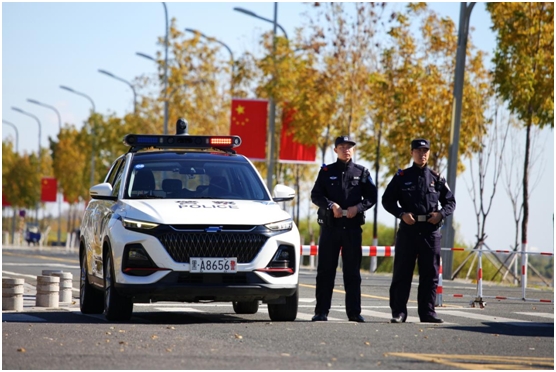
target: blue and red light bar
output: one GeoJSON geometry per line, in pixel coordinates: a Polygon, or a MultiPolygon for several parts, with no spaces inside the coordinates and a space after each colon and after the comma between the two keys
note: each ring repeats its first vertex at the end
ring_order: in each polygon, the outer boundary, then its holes
{"type": "Polygon", "coordinates": [[[164,148],[170,148],[177,149],[181,148],[194,149],[208,149],[213,148],[225,150],[230,150],[241,145],[241,138],[238,136],[205,136],[183,135],[151,135],[129,134],[124,137],[123,142],[125,145],[134,148],[143,148],[147,147],[164,148]]]}

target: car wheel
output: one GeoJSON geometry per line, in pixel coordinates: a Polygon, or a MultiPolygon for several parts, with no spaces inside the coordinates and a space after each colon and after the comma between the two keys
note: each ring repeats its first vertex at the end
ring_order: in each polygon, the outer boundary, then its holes
{"type": "Polygon", "coordinates": [[[91,284],[88,282],[87,273],[87,267],[86,254],[83,250],[81,262],[80,285],[80,311],[84,314],[101,314],[103,311],[103,299],[102,292],[93,288],[91,284]]]}
{"type": "Polygon", "coordinates": [[[233,308],[236,314],[254,314],[258,312],[259,307],[259,303],[258,299],[253,301],[241,302],[233,302],[233,308]]]}
{"type": "Polygon", "coordinates": [[[128,321],[131,319],[133,308],[133,303],[130,298],[119,295],[114,285],[115,283],[114,267],[111,252],[109,252],[105,258],[104,271],[104,286],[105,290],[104,297],[104,314],[107,320],[114,321],[128,321]]]}
{"type": "Polygon", "coordinates": [[[299,296],[299,292],[297,288],[294,294],[285,298],[286,301],[285,304],[268,304],[268,310],[269,316],[272,321],[294,321],[297,316],[299,296]]]}

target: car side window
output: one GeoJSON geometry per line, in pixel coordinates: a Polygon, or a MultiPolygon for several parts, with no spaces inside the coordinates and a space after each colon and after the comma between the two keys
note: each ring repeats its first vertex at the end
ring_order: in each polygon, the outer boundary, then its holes
{"type": "Polygon", "coordinates": [[[114,185],[114,181],[119,170],[120,166],[124,159],[124,157],[120,158],[114,162],[105,180],[105,182],[109,183],[113,186],[114,185]]]}
{"type": "Polygon", "coordinates": [[[119,191],[122,181],[123,172],[125,167],[125,157],[123,157],[118,169],[115,173],[114,183],[111,185],[113,186],[112,191],[112,196],[118,196],[119,191]]]}

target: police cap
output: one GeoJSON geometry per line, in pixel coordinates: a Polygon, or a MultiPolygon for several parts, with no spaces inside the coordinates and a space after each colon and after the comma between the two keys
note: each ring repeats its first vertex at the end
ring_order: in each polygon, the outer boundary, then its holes
{"type": "Polygon", "coordinates": [[[335,147],[343,143],[348,143],[355,147],[356,143],[356,142],[350,139],[350,137],[346,135],[342,136],[340,136],[336,138],[335,143],[335,147]]]}
{"type": "Polygon", "coordinates": [[[411,150],[423,148],[430,149],[430,144],[428,140],[424,139],[414,139],[411,143],[411,150]]]}

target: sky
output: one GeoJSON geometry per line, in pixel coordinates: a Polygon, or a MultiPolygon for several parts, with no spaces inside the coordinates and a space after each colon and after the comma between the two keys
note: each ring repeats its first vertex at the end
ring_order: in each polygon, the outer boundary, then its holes
{"type": "MultiPolygon", "coordinates": [[[[154,62],[135,55],[139,52],[154,56],[159,48],[156,42],[165,32],[165,12],[161,2],[105,2],[101,3],[57,2],[9,3],[3,2],[2,9],[2,119],[16,125],[19,131],[18,152],[36,152],[38,147],[38,126],[36,120],[10,109],[17,107],[38,117],[42,128],[40,143],[42,147],[48,146],[48,137],[56,137],[59,127],[57,115],[53,110],[27,102],[29,98],[53,106],[60,112],[62,123],[73,123],[79,128],[89,115],[92,106],[90,100],[59,88],[64,85],[89,96],[93,101],[97,112],[104,114],[115,113],[120,116],[133,111],[133,94],[129,86],[122,82],[99,73],[97,69],[104,69],[129,82],[142,74],[153,74],[157,71],[154,62]]],[[[245,8],[265,18],[273,19],[274,2],[216,2],[167,2],[168,18],[176,18],[179,29],[191,28],[196,29],[225,43],[238,55],[249,50],[257,50],[261,34],[271,29],[272,24],[233,10],[234,6],[245,8]]],[[[528,242],[531,249],[544,252],[553,252],[554,176],[554,132],[550,129],[542,130],[539,152],[542,158],[533,174],[540,180],[531,194],[528,242]]],[[[487,243],[492,250],[509,250],[514,240],[512,211],[504,188],[499,186],[487,224],[487,243]]],[[[467,171],[456,179],[456,193],[457,207],[453,218],[459,226],[458,233],[467,244],[474,244],[476,231],[476,220],[467,185],[472,181],[467,171]]],[[[470,22],[470,38],[477,47],[492,56],[496,41],[484,3],[477,3],[472,12],[470,22]]],[[[304,20],[303,13],[309,11],[309,5],[298,2],[279,2],[278,7],[278,22],[291,37],[304,20]]],[[[460,3],[429,3],[430,7],[443,16],[451,17],[457,25],[459,20],[460,3]]],[[[379,221],[393,226],[393,218],[379,205],[379,221]]],[[[15,132],[10,125],[2,124],[2,138],[14,140],[15,132]]],[[[57,206],[53,203],[47,203],[47,211],[57,215],[57,206]]],[[[229,58],[228,52],[222,49],[223,58],[229,58]]],[[[4,187],[10,181],[3,180],[4,187]]]]}

